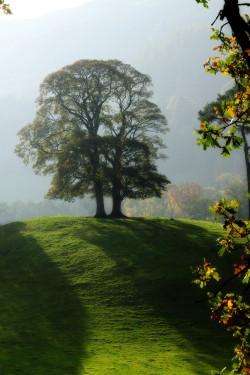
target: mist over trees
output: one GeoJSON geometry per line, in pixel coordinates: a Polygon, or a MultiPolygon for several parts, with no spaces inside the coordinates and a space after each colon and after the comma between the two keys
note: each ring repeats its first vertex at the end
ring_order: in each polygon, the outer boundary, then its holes
{"type": "MultiPolygon", "coordinates": [[[[155,197],[144,199],[125,199],[122,204],[122,209],[125,215],[129,217],[165,217],[177,219],[182,218],[198,220],[213,220],[213,216],[207,206],[213,206],[215,202],[223,197],[229,200],[237,199],[240,204],[239,217],[247,217],[248,207],[246,199],[247,189],[246,177],[224,173],[219,175],[213,185],[202,185],[191,181],[178,184],[168,185],[167,191],[164,191],[161,198],[155,197]]],[[[0,203],[0,224],[3,224],[35,217],[54,216],[62,215],[92,217],[95,213],[96,208],[94,200],[88,195],[81,199],[76,198],[74,202],[69,202],[61,200],[44,200],[39,202],[31,201],[18,201],[10,203],[0,203]]],[[[105,207],[107,212],[111,212],[112,208],[112,201],[108,197],[105,201],[105,207]]]]}
{"type": "Polygon", "coordinates": [[[69,202],[62,201],[44,200],[40,202],[26,201],[27,202],[20,201],[9,203],[9,204],[4,202],[0,203],[0,225],[4,224],[27,219],[32,218],[37,218],[51,216],[77,216],[92,217],[95,212],[95,206],[93,201],[90,197],[86,197],[86,198],[69,203],[69,202]]]}
{"type": "MultiPolygon", "coordinates": [[[[26,124],[32,121],[35,115],[35,99],[38,95],[39,85],[46,75],[78,60],[95,58],[104,60],[116,58],[131,65],[144,74],[149,74],[152,78],[154,95],[153,102],[157,104],[168,120],[168,125],[171,131],[162,137],[167,146],[168,159],[156,161],[159,172],[165,175],[174,183],[193,181],[203,184],[212,184],[217,176],[224,170],[229,171],[229,163],[212,153],[205,154],[195,146],[196,142],[193,130],[197,122],[197,112],[219,92],[227,87],[228,79],[224,77],[208,77],[204,72],[202,65],[208,55],[208,50],[213,45],[209,38],[211,20],[216,12],[217,4],[212,4],[211,10],[204,11],[192,1],[183,0],[183,12],[180,12],[178,2],[171,0],[135,2],[131,0],[118,2],[105,0],[99,1],[94,0],[78,8],[57,12],[32,20],[13,20],[9,23],[3,19],[0,24],[1,35],[9,35],[2,40],[0,55],[0,77],[1,81],[0,98],[0,125],[1,133],[0,146],[4,156],[0,161],[0,174],[4,175],[0,189],[0,201],[11,202],[21,200],[41,200],[49,188],[50,176],[36,176],[30,167],[23,166],[21,161],[12,152],[18,140],[15,134],[26,124]]],[[[239,163],[235,161],[234,173],[240,173],[239,163]]],[[[244,174],[244,165],[241,166],[244,174]]]]}
{"type": "Polygon", "coordinates": [[[193,130],[198,123],[197,112],[207,103],[212,101],[218,92],[224,92],[228,87],[228,77],[208,77],[202,66],[213,46],[213,42],[209,40],[211,21],[220,9],[218,4],[212,2],[210,8],[205,11],[193,2],[183,0],[183,11],[180,13],[177,1],[144,1],[139,3],[132,1],[93,1],[81,7],[53,13],[34,20],[16,20],[8,23],[3,20],[0,25],[2,35],[8,35],[8,39],[3,39],[0,55],[0,76],[1,80],[0,101],[0,122],[1,136],[0,143],[3,156],[0,160],[0,173],[4,176],[0,189],[0,201],[9,203],[21,200],[38,202],[42,200],[49,188],[51,180],[49,176],[36,176],[30,167],[23,166],[20,160],[13,154],[13,150],[18,141],[15,135],[24,125],[32,121],[35,115],[34,101],[38,94],[39,84],[46,75],[76,60],[95,56],[99,59],[117,58],[132,64],[136,69],[152,77],[154,95],[153,100],[159,107],[168,120],[169,133],[161,139],[167,143],[167,160],[157,160],[160,175],[165,173],[174,185],[191,181],[206,186],[216,185],[216,177],[224,171],[244,175],[244,164],[240,153],[231,161],[220,159],[218,154],[209,151],[205,153],[196,147],[196,141],[193,130]]]}
{"type": "Polygon", "coordinates": [[[162,198],[155,198],[147,199],[144,201],[126,200],[124,206],[125,213],[129,216],[159,216],[175,218],[182,218],[198,220],[213,220],[213,215],[209,210],[209,206],[213,206],[215,202],[223,197],[229,200],[235,199],[239,202],[240,206],[238,213],[238,217],[242,217],[246,218],[248,214],[248,203],[246,198],[247,194],[247,183],[246,178],[240,175],[235,175],[228,173],[223,173],[217,177],[215,183],[207,186],[191,181],[178,184],[171,184],[163,194],[162,198]]]}

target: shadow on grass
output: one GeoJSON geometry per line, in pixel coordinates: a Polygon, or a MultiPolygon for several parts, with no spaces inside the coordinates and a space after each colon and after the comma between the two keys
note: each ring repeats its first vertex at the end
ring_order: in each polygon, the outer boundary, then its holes
{"type": "MultiPolygon", "coordinates": [[[[214,368],[222,368],[225,364],[230,366],[231,349],[227,334],[223,329],[209,319],[209,308],[207,303],[195,303],[200,299],[206,297],[192,282],[191,266],[195,266],[202,263],[204,257],[215,262],[220,263],[218,259],[215,240],[218,236],[219,230],[213,232],[199,225],[188,223],[184,221],[161,219],[149,220],[141,219],[113,220],[105,221],[102,226],[99,222],[96,226],[96,231],[91,232],[86,231],[83,236],[87,241],[100,247],[116,264],[115,275],[110,275],[110,280],[114,277],[133,280],[134,293],[121,294],[120,299],[115,295],[113,300],[125,305],[147,304],[152,307],[151,314],[165,320],[166,324],[171,325],[188,342],[191,356],[193,351],[200,357],[201,361],[206,362],[214,368]]],[[[194,374],[204,375],[204,369],[194,369],[194,374]]],[[[91,222],[91,229],[94,229],[95,224],[91,222]]],[[[222,258],[221,264],[225,263],[222,258]]]]}
{"type": "Polygon", "coordinates": [[[86,312],[67,280],[62,273],[43,251],[33,237],[23,237],[21,231],[25,228],[25,223],[18,222],[0,228],[1,244],[0,255],[0,374],[12,375],[16,374],[25,375],[79,375],[83,368],[82,360],[84,356],[84,345],[86,337],[86,312]],[[3,249],[2,243],[6,244],[3,249]]]}

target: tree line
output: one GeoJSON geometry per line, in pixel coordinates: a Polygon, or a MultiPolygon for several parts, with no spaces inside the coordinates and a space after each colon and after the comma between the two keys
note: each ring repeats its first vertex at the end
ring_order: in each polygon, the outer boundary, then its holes
{"type": "MultiPolygon", "coordinates": [[[[247,217],[248,210],[247,189],[246,177],[227,173],[223,173],[217,177],[213,185],[209,186],[204,186],[196,182],[186,182],[168,185],[167,190],[163,192],[161,197],[154,197],[143,199],[125,199],[122,206],[124,214],[128,217],[165,217],[177,219],[204,220],[213,220],[213,216],[207,207],[214,205],[214,202],[224,197],[229,200],[236,199],[240,204],[240,208],[238,213],[238,217],[247,217]]],[[[69,202],[61,200],[50,200],[48,199],[38,202],[27,201],[29,202],[18,201],[11,203],[0,202],[0,224],[31,218],[36,218],[48,216],[56,216],[61,215],[90,217],[94,215],[95,211],[95,202],[88,194],[82,199],[76,198],[74,202],[69,202]]],[[[105,203],[106,210],[110,212],[112,208],[112,202],[110,198],[106,198],[105,203]]]]}
{"type": "Polygon", "coordinates": [[[236,199],[240,204],[238,213],[238,217],[242,217],[246,218],[248,214],[247,183],[246,178],[240,175],[235,175],[228,173],[223,173],[217,177],[213,185],[205,186],[199,183],[190,181],[177,184],[170,184],[167,189],[163,194],[161,198],[157,198],[153,197],[145,200],[126,200],[124,204],[124,210],[127,216],[153,216],[195,220],[206,220],[213,221],[213,215],[208,208],[214,206],[214,202],[224,197],[229,200],[236,199]]]}

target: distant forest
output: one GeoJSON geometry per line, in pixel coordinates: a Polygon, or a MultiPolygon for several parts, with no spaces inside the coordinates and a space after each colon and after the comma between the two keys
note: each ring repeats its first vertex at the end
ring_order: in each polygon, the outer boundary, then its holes
{"type": "MultiPolygon", "coordinates": [[[[189,182],[169,185],[167,189],[163,194],[162,198],[154,198],[139,200],[125,199],[123,206],[123,212],[129,217],[139,217],[141,216],[156,217],[183,218],[197,220],[213,220],[212,216],[207,206],[213,206],[218,199],[225,197],[228,199],[237,199],[240,203],[239,217],[247,217],[247,185],[245,177],[228,173],[224,173],[217,177],[215,184],[212,186],[203,186],[196,182],[189,182]]],[[[17,201],[8,204],[4,202],[0,203],[0,224],[4,224],[16,221],[32,218],[48,216],[58,216],[62,215],[92,217],[95,211],[95,202],[89,195],[82,199],[78,199],[73,202],[68,202],[56,200],[43,200],[39,202],[31,202],[17,201]]],[[[111,211],[111,203],[110,199],[106,199],[105,204],[107,208],[107,212],[111,211]]]]}

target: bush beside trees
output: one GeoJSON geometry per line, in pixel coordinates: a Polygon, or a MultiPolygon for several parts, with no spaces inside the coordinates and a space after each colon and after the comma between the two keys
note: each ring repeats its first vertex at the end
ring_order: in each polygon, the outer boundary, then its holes
{"type": "Polygon", "coordinates": [[[228,199],[237,199],[240,204],[240,209],[238,215],[246,215],[248,207],[246,198],[247,194],[247,186],[245,178],[239,175],[233,175],[228,172],[217,177],[216,180],[212,186],[202,186],[201,184],[194,182],[188,182],[177,184],[170,184],[160,199],[155,197],[149,199],[141,200],[125,200],[124,205],[124,212],[129,216],[152,216],[176,218],[184,218],[192,220],[212,220],[212,216],[208,206],[214,206],[214,202],[225,197],[228,199]]]}

